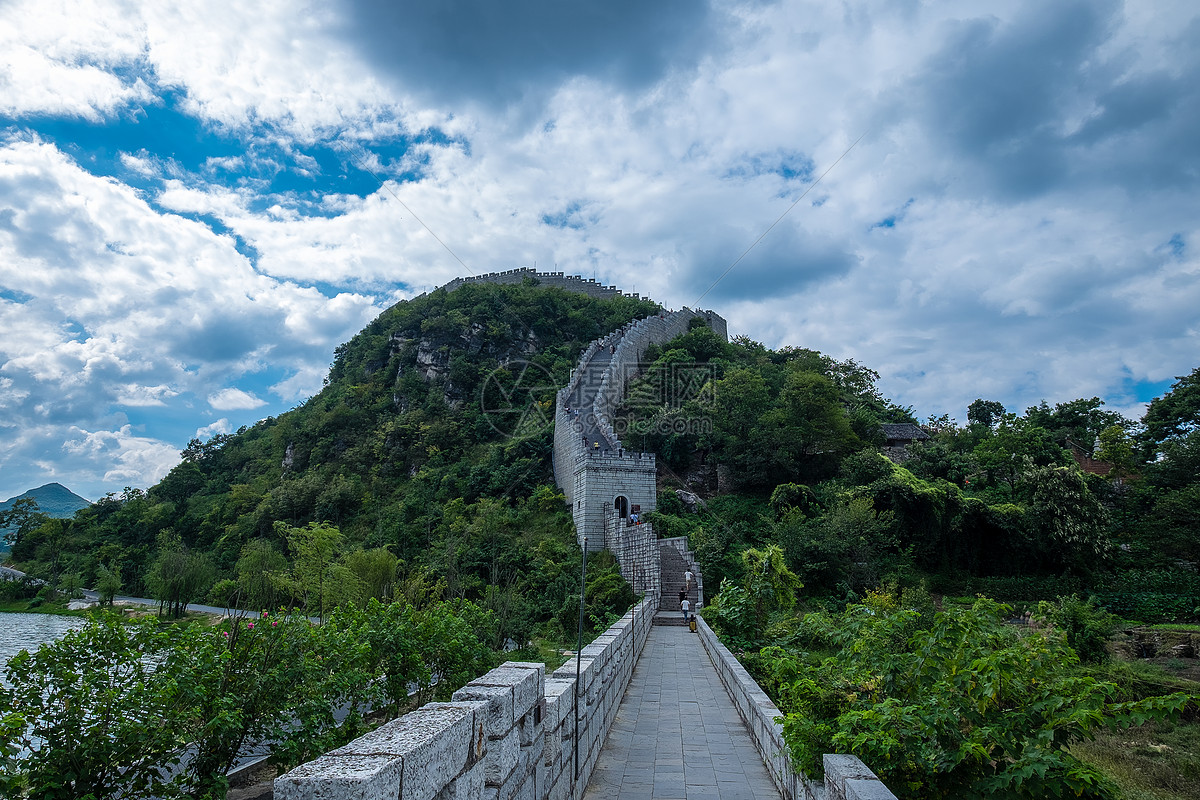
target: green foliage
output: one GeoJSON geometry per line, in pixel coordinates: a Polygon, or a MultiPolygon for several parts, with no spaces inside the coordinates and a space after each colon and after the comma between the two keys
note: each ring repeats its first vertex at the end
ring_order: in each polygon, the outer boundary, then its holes
{"type": "Polygon", "coordinates": [[[33,652],[23,651],[10,660],[5,670],[7,688],[0,688],[0,707],[5,709],[0,730],[6,737],[4,744],[22,747],[26,753],[16,761],[16,775],[4,778],[32,797],[68,800],[79,798],[135,798],[169,793],[169,767],[178,763],[185,736],[188,708],[180,678],[155,666],[172,656],[180,628],[160,629],[150,621],[127,624],[114,617],[102,617],[33,652]]]}
{"type": "Polygon", "coordinates": [[[1116,629],[1119,619],[1096,604],[1095,597],[1084,600],[1077,595],[1059,597],[1056,602],[1042,601],[1038,606],[1038,617],[1062,632],[1068,644],[1084,662],[1099,662],[1108,658],[1106,643],[1116,629]]]}
{"type": "Polygon", "coordinates": [[[365,609],[346,604],[319,628],[300,615],[267,613],[232,620],[216,628],[199,625],[160,626],[149,620],[129,624],[115,616],[100,617],[33,653],[21,652],[6,666],[6,687],[0,689],[0,759],[5,765],[0,781],[5,797],[72,798],[225,797],[227,772],[246,743],[269,741],[274,757],[283,765],[297,764],[340,745],[363,732],[363,713],[382,706],[397,714],[407,705],[409,682],[442,698],[495,663],[493,653],[483,642],[490,636],[491,616],[470,603],[433,603],[419,610],[406,603],[382,604],[372,599],[365,609]],[[341,724],[333,716],[339,707],[349,712],[341,724]],[[176,770],[186,745],[189,758],[181,771],[176,770]]]}
{"type": "Polygon", "coordinates": [[[1162,397],[1152,400],[1143,418],[1144,432],[1143,438],[1148,452],[1155,452],[1166,442],[1186,435],[1197,430],[1200,425],[1200,366],[1186,376],[1179,376],[1168,392],[1162,397]]]}
{"type": "Polygon", "coordinates": [[[974,425],[980,425],[986,428],[991,428],[1003,418],[1005,411],[1003,404],[995,401],[986,401],[982,399],[977,399],[969,405],[967,415],[968,423],[974,425]]]}
{"type": "Polygon", "coordinates": [[[97,568],[96,579],[96,591],[98,592],[100,605],[112,605],[114,598],[123,586],[119,564],[114,563],[110,566],[101,565],[97,568]]]}
{"type": "MultiPolygon", "coordinates": [[[[630,608],[637,599],[627,581],[621,576],[616,559],[610,551],[601,551],[588,558],[586,587],[584,593],[583,619],[585,640],[590,639],[608,627],[630,608]]],[[[558,620],[562,630],[573,634],[578,630],[580,606],[577,581],[574,596],[565,597],[559,609],[558,620]]]]}
{"type": "MultiPolygon", "coordinates": [[[[511,510],[549,481],[552,431],[537,414],[527,415],[536,423],[519,431],[506,429],[501,418],[484,410],[489,387],[509,386],[527,366],[530,408],[545,414],[586,343],[634,319],[658,312],[656,304],[627,297],[598,300],[552,288],[477,284],[393,305],[337,351],[325,389],[288,413],[184,448],[183,462],[147,492],[131,490],[104,498],[70,520],[34,522],[21,535],[13,554],[19,568],[56,584],[63,573],[76,573],[91,586],[101,565],[119,569],[127,593],[161,595],[173,613],[188,599],[203,599],[216,581],[237,580],[236,603],[256,611],[286,602],[305,603],[318,616],[339,600],[385,596],[399,583],[423,570],[447,581],[447,594],[484,602],[492,570],[479,559],[476,534],[489,536],[488,529],[451,530],[457,520],[443,511],[456,498],[473,514],[480,500],[494,500],[511,510]],[[294,530],[324,523],[339,530],[343,539],[327,571],[295,570],[295,552],[274,528],[277,521],[294,530]],[[191,557],[206,557],[212,570],[193,592],[167,566],[191,557]],[[437,546],[453,540],[463,556],[451,571],[441,567],[437,546]],[[396,559],[394,576],[388,580],[389,564],[380,547],[396,559]],[[158,547],[158,536],[170,530],[171,546],[158,547]],[[335,573],[335,584],[354,591],[330,591],[328,578],[335,573]]],[[[507,565],[493,597],[498,608],[509,607],[502,623],[516,633],[553,619],[562,598],[537,596],[557,577],[508,551],[521,544],[504,535],[497,556],[507,565]]],[[[570,543],[570,519],[544,504],[516,513],[541,538],[570,543]]],[[[697,348],[712,346],[705,329],[696,329],[687,340],[697,348]]]]}
{"type": "Polygon", "coordinates": [[[896,557],[899,553],[895,513],[891,511],[877,512],[870,497],[840,499],[826,514],[809,520],[795,511],[787,513],[774,526],[774,539],[780,543],[790,565],[812,590],[832,591],[840,586],[859,593],[878,584],[896,563],[896,557]]]}
{"type": "Polygon", "coordinates": [[[738,647],[760,647],[767,635],[768,623],[789,612],[795,607],[798,592],[803,586],[801,580],[787,567],[783,552],[778,546],[770,545],[761,550],[747,549],[741,554],[744,570],[741,585],[723,584],[720,593],[703,612],[705,619],[711,622],[716,630],[738,647]]]}
{"type": "Polygon", "coordinates": [[[1019,631],[1004,623],[1010,609],[982,598],[970,608],[937,613],[928,627],[919,625],[920,615],[883,596],[835,615],[809,615],[803,622],[810,638],[834,649],[835,656],[817,661],[781,648],[766,649],[759,660],[784,712],[784,736],[799,767],[810,774],[821,774],[821,753],[842,752],[857,754],[902,798],[1027,797],[1068,796],[1116,798],[1115,788],[1103,776],[1068,753],[1067,746],[1104,726],[1125,727],[1177,715],[1188,699],[1184,693],[1120,703],[1115,685],[1077,674],[1075,655],[1058,634],[1047,630],[1019,631]]]}
{"type": "Polygon", "coordinates": [[[184,545],[181,538],[172,529],[165,529],[157,535],[157,555],[151,563],[145,582],[151,593],[168,615],[178,618],[182,616],[188,603],[194,602],[204,597],[212,583],[214,572],[209,558],[203,553],[192,551],[184,545]]]}

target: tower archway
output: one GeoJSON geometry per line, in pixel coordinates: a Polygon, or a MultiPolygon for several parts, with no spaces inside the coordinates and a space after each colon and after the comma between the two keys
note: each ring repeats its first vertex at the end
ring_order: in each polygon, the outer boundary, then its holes
{"type": "Polygon", "coordinates": [[[630,507],[628,498],[622,495],[618,495],[614,500],[614,508],[619,516],[623,519],[628,518],[630,507]]]}

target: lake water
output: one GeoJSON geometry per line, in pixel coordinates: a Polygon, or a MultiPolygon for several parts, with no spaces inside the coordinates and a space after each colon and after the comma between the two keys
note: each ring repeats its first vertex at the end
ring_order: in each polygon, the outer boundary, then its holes
{"type": "Polygon", "coordinates": [[[60,638],[70,630],[81,627],[86,621],[84,618],[49,614],[12,613],[0,613],[0,681],[3,680],[3,666],[23,648],[34,652],[41,644],[51,642],[60,638]]]}

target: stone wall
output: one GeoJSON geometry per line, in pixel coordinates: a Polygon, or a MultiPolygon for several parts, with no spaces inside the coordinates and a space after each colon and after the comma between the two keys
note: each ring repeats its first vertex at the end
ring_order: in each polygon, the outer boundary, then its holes
{"type": "Polygon", "coordinates": [[[538,286],[559,288],[584,294],[595,299],[604,299],[620,296],[626,296],[641,299],[640,293],[633,293],[627,295],[615,286],[607,286],[592,279],[556,272],[539,272],[532,268],[525,267],[509,270],[453,279],[442,287],[448,291],[452,291],[464,285],[476,283],[507,284],[519,284],[529,277],[536,280],[538,286]]]}
{"type": "Polygon", "coordinates": [[[556,482],[570,504],[580,545],[586,538],[590,550],[603,547],[605,510],[612,507],[617,497],[622,496],[646,513],[656,509],[656,465],[654,455],[627,451],[613,427],[616,411],[625,397],[629,381],[640,373],[646,348],[652,344],[662,344],[686,332],[692,319],[700,318],[724,336],[725,320],[712,311],[694,311],[687,308],[634,321],[590,344],[584,351],[567,385],[557,394],[553,462],[556,482]],[[597,453],[585,447],[579,433],[582,428],[566,411],[567,401],[584,380],[596,389],[590,407],[581,410],[603,439],[608,452],[597,453]],[[601,348],[616,348],[602,373],[588,368],[592,359],[601,348]]]}
{"type": "Polygon", "coordinates": [[[605,510],[604,529],[604,548],[615,554],[623,577],[629,582],[635,594],[642,594],[659,596],[661,591],[661,572],[658,540],[651,523],[631,525],[612,508],[608,506],[605,510]]]}
{"type": "Polygon", "coordinates": [[[657,595],[647,597],[568,662],[548,676],[540,663],[508,662],[457,690],[449,703],[430,703],[276,779],[273,786],[276,800],[502,800],[580,800],[648,635],[657,604],[657,595]]]}
{"type": "Polygon", "coordinates": [[[823,785],[795,772],[789,750],[782,736],[782,725],[775,721],[782,713],[745,669],[721,642],[703,619],[698,617],[697,631],[703,645],[748,729],[756,748],[771,774],[777,787],[786,800],[896,800],[895,795],[857,757],[849,755],[824,755],[823,760],[825,779],[823,785]]]}

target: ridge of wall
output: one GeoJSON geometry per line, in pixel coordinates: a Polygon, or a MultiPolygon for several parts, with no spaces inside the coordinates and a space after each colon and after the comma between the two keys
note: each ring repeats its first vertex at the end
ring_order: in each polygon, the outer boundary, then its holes
{"type": "Polygon", "coordinates": [[[450,702],[428,704],[277,778],[273,784],[276,800],[432,800],[437,797],[458,800],[580,800],[646,641],[658,603],[657,595],[647,596],[566,664],[548,675],[542,663],[506,662],[455,691],[450,702]]]}
{"type": "Polygon", "coordinates": [[[624,496],[631,505],[639,505],[643,513],[656,510],[656,464],[654,454],[632,452],[626,449],[613,428],[614,413],[625,397],[629,380],[640,373],[645,352],[651,344],[662,344],[687,332],[692,319],[700,318],[721,336],[727,337],[726,321],[713,311],[700,311],[684,308],[634,321],[587,345],[567,385],[557,393],[553,461],[556,482],[570,505],[580,544],[586,539],[589,549],[600,549],[608,544],[605,539],[605,510],[612,506],[617,496],[624,496]],[[582,385],[585,390],[594,389],[591,403],[580,411],[587,415],[585,423],[594,428],[605,445],[601,452],[585,447],[581,434],[585,425],[566,412],[567,401],[582,385]],[[612,351],[608,364],[601,370],[588,368],[603,347],[612,351]]]}
{"type": "Polygon", "coordinates": [[[514,269],[458,278],[454,279],[443,286],[448,292],[470,283],[487,283],[508,285],[521,283],[527,278],[535,278],[540,286],[548,286],[581,293],[596,299],[604,299],[621,296],[643,299],[639,293],[626,293],[615,286],[609,286],[581,276],[569,275],[562,272],[539,272],[534,268],[523,267],[514,269]]]}

